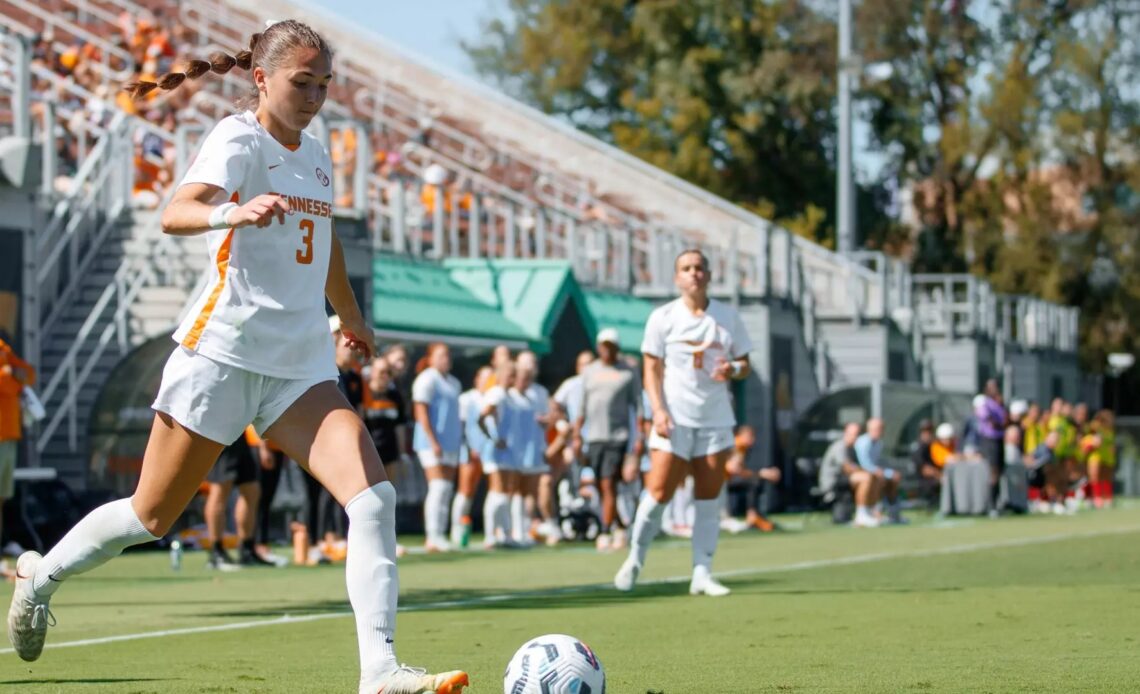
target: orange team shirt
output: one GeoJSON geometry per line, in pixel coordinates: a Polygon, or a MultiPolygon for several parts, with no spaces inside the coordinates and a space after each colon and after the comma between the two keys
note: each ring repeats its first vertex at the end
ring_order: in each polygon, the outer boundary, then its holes
{"type": "Polygon", "coordinates": [[[33,385],[35,381],[35,371],[31,365],[18,357],[7,343],[0,339],[0,371],[6,366],[25,371],[24,378],[19,378],[14,374],[0,373],[0,441],[20,440],[22,436],[20,394],[24,385],[33,385]]]}
{"type": "Polygon", "coordinates": [[[931,459],[936,467],[943,468],[948,460],[954,453],[953,445],[947,446],[938,441],[931,443],[930,451],[931,459]]]}

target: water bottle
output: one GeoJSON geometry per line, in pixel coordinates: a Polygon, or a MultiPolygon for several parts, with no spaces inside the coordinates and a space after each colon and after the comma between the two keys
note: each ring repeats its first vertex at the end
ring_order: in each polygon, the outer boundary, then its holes
{"type": "Polygon", "coordinates": [[[178,540],[173,540],[170,545],[170,562],[172,570],[177,571],[181,570],[183,548],[182,543],[178,540]]]}

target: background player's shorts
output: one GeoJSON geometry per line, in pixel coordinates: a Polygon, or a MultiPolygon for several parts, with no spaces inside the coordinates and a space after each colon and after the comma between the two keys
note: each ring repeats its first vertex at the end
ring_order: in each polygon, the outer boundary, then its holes
{"type": "Polygon", "coordinates": [[[260,436],[295,402],[311,388],[330,378],[286,379],[267,376],[217,362],[179,345],[165,364],[159,392],[152,406],[155,410],[168,414],[185,428],[221,444],[228,444],[238,438],[251,422],[260,436]]]}
{"type": "Polygon", "coordinates": [[[255,482],[259,480],[258,465],[251,448],[245,440],[244,436],[240,436],[234,443],[224,449],[207,476],[208,482],[220,484],[231,483],[238,486],[248,483],[255,482]]]}
{"type": "Polygon", "coordinates": [[[426,468],[436,467],[442,465],[448,467],[457,467],[459,463],[459,455],[454,452],[444,451],[441,456],[436,456],[431,448],[415,451],[417,457],[420,463],[421,467],[426,468]]]}
{"type": "Polygon", "coordinates": [[[509,448],[500,449],[491,444],[484,448],[481,457],[482,466],[484,473],[509,472],[517,472],[518,468],[515,466],[513,457],[509,448]]]}
{"type": "Polygon", "coordinates": [[[661,437],[653,429],[649,439],[649,448],[673,453],[676,457],[687,460],[716,454],[734,447],[735,443],[732,427],[693,428],[675,424],[670,438],[661,437]]]}
{"type": "Polygon", "coordinates": [[[628,445],[628,441],[618,442],[592,442],[586,456],[587,463],[597,474],[599,480],[609,479],[614,481],[620,477],[628,445]]]}

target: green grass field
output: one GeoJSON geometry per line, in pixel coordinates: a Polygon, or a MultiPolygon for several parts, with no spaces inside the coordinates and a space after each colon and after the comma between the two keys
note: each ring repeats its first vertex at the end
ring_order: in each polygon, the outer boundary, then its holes
{"type": "MultiPolygon", "coordinates": [[[[934,521],[920,517],[909,527],[860,530],[833,527],[821,518],[785,517],[788,530],[777,535],[722,537],[716,568],[735,593],[724,599],[687,596],[688,545],[662,540],[650,555],[643,586],[631,597],[605,587],[623,558],[574,545],[525,552],[411,557],[401,560],[401,610],[397,643],[401,661],[436,669],[464,668],[471,674],[473,694],[501,692],[503,669],[515,649],[530,637],[551,632],[573,633],[595,648],[607,670],[609,692],[930,692],[1135,692],[1140,686],[1140,548],[1140,506],[1058,518],[934,521]]],[[[135,553],[68,583],[51,604],[59,622],[40,661],[27,665],[8,650],[0,654],[0,692],[356,692],[357,657],[352,619],[347,613],[342,567],[270,569],[219,575],[204,570],[204,554],[190,553],[177,574],[161,553],[135,553]]]]}

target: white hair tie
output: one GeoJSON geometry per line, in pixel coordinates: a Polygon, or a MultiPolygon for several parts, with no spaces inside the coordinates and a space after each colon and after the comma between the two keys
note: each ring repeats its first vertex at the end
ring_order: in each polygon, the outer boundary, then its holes
{"type": "Polygon", "coordinates": [[[266,20],[265,25],[266,29],[267,29],[271,28],[274,24],[278,23],[284,20],[266,20]]]}

